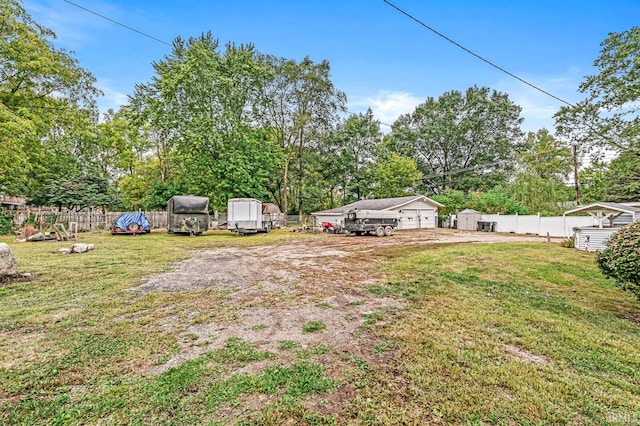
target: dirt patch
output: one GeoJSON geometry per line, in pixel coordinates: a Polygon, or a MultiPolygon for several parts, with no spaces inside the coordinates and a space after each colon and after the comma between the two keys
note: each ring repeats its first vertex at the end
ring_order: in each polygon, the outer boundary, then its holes
{"type": "MultiPolygon", "coordinates": [[[[223,348],[229,338],[238,338],[277,355],[274,359],[249,364],[229,374],[257,374],[274,363],[290,363],[293,352],[291,348],[312,350],[320,345],[330,347],[343,361],[351,356],[370,364],[386,364],[393,358],[393,351],[380,351],[381,343],[370,331],[370,327],[391,321],[404,305],[404,301],[388,297],[378,297],[367,289],[372,285],[385,279],[379,271],[379,263],[387,259],[376,249],[450,243],[544,242],[547,238],[444,230],[400,231],[391,237],[328,235],[313,241],[267,245],[248,248],[229,247],[199,251],[190,259],[177,263],[172,271],[151,279],[130,290],[143,296],[149,293],[203,291],[203,297],[212,292],[224,299],[214,318],[201,322],[182,322],[175,316],[163,317],[161,325],[169,332],[178,334],[179,352],[165,363],[151,368],[150,373],[158,374],[212,350],[223,348]],[[305,324],[313,321],[325,326],[313,333],[305,330],[305,324]]],[[[345,385],[332,393],[310,399],[309,404],[322,412],[334,411],[354,394],[354,389],[345,385]]],[[[512,349],[509,353],[532,362],[540,362],[536,356],[512,349]]],[[[201,312],[193,307],[179,313],[181,317],[197,318],[201,312]]],[[[327,373],[339,375],[340,360],[334,365],[328,360],[327,373]]],[[[258,399],[252,404],[263,405],[268,399],[258,399]]]]}
{"type": "Polygon", "coordinates": [[[543,356],[535,355],[519,347],[514,345],[509,344],[505,346],[505,351],[510,355],[516,359],[527,363],[534,364],[544,365],[548,363],[547,359],[543,356]]]}
{"type": "Polygon", "coordinates": [[[8,276],[0,276],[0,287],[5,286],[21,283],[29,282],[35,280],[36,276],[30,273],[21,274],[8,276]]]}

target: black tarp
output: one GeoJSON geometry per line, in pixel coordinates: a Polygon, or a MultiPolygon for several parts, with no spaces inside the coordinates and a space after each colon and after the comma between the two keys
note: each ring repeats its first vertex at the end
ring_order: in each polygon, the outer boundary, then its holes
{"type": "Polygon", "coordinates": [[[198,196],[173,196],[169,201],[169,208],[173,213],[180,214],[208,214],[209,198],[198,196]]]}

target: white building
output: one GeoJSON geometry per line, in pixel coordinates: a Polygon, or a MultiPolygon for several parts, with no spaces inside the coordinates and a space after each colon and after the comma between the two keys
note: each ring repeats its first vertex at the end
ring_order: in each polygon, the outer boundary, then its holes
{"type": "Polygon", "coordinates": [[[637,203],[622,203],[600,202],[576,208],[565,212],[565,215],[574,214],[583,214],[588,213],[597,224],[597,226],[583,227],[576,229],[575,236],[575,247],[580,250],[589,251],[601,251],[605,249],[608,241],[612,235],[620,229],[620,227],[640,219],[640,209],[637,203]]]}
{"type": "Polygon", "coordinates": [[[337,208],[311,213],[316,219],[316,226],[321,226],[323,222],[327,222],[331,223],[335,226],[341,226],[343,223],[343,214],[346,210],[355,209],[367,210],[396,211],[398,219],[398,225],[397,229],[401,230],[405,229],[436,228],[437,224],[438,208],[444,205],[422,195],[403,197],[379,199],[362,200],[337,208]]]}

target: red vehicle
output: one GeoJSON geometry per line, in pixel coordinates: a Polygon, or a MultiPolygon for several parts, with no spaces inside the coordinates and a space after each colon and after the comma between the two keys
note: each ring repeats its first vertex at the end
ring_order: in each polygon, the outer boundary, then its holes
{"type": "Polygon", "coordinates": [[[323,232],[327,232],[334,233],[338,230],[337,229],[332,223],[328,222],[322,222],[321,225],[323,232]]]}

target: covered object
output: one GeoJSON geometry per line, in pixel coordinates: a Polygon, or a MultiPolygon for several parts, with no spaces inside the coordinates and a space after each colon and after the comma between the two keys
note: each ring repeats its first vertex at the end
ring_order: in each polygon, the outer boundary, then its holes
{"type": "Polygon", "coordinates": [[[149,233],[151,226],[147,218],[141,213],[129,212],[131,213],[122,213],[111,228],[111,232],[113,235],[118,234],[136,234],[149,233]]]}
{"type": "Polygon", "coordinates": [[[412,196],[391,198],[362,200],[337,208],[311,213],[316,219],[317,227],[321,227],[323,222],[331,223],[333,226],[342,227],[344,223],[344,218],[343,216],[346,211],[356,209],[361,210],[394,211],[397,213],[398,223],[397,229],[401,230],[410,229],[436,228],[437,224],[438,207],[444,207],[443,205],[423,195],[412,196]]]}
{"type": "Polygon", "coordinates": [[[174,196],[169,199],[167,204],[168,220],[168,225],[167,229],[168,233],[180,233],[192,235],[198,235],[209,229],[209,223],[210,219],[209,212],[209,198],[200,196],[174,196]]]}

